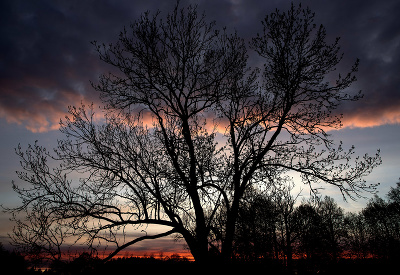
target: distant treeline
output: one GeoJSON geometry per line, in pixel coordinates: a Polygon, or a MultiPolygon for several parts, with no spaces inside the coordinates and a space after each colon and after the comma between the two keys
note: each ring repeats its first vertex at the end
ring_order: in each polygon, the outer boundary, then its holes
{"type": "Polygon", "coordinates": [[[385,199],[377,196],[370,200],[366,207],[358,213],[346,213],[331,197],[326,197],[318,201],[306,201],[296,206],[296,198],[287,191],[274,196],[266,196],[260,195],[250,196],[241,211],[236,233],[235,248],[236,257],[244,261],[253,261],[261,259],[274,259],[279,260],[289,267],[294,259],[300,259],[313,263],[336,261],[340,259],[372,259],[391,260],[400,259],[400,182],[395,188],[391,188],[385,199]]]}

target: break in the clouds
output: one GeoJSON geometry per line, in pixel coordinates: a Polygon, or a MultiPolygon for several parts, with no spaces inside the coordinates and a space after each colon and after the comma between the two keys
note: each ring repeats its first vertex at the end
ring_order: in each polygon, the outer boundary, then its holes
{"type": "MultiPolygon", "coordinates": [[[[12,0],[0,2],[0,117],[10,123],[21,124],[33,132],[41,132],[57,129],[59,120],[67,113],[67,106],[92,102],[99,103],[99,97],[90,84],[90,80],[95,82],[100,73],[107,72],[110,68],[101,63],[90,42],[94,40],[108,43],[116,40],[120,31],[147,10],[154,11],[158,9],[165,14],[173,8],[175,1],[158,1],[152,0],[130,1],[52,1],[21,1],[12,0]]],[[[386,124],[400,123],[400,21],[397,16],[400,12],[400,2],[396,0],[370,0],[358,1],[337,0],[333,1],[307,0],[302,2],[304,7],[309,6],[316,14],[316,24],[325,24],[329,40],[340,36],[344,57],[341,69],[346,73],[357,57],[361,60],[357,83],[352,87],[355,91],[362,90],[365,97],[360,101],[344,105],[339,111],[344,114],[344,127],[371,127],[386,124]]],[[[284,10],[291,6],[289,1],[231,0],[180,1],[182,5],[197,3],[199,11],[204,11],[209,20],[216,20],[218,26],[227,26],[229,31],[237,30],[247,41],[262,29],[261,21],[265,15],[277,9],[284,10]]]]}

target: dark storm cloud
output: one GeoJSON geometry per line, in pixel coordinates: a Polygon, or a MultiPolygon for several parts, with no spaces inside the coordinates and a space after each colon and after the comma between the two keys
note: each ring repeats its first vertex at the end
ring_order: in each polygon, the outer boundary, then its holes
{"type": "Polygon", "coordinates": [[[364,93],[364,98],[358,102],[344,105],[341,110],[344,114],[344,125],[352,127],[361,127],[376,126],[385,124],[400,123],[400,21],[398,15],[400,11],[400,2],[395,0],[379,1],[343,1],[307,1],[317,14],[317,20],[325,25],[329,36],[340,36],[344,57],[342,69],[344,70],[350,66],[355,57],[360,59],[360,66],[357,76],[358,80],[352,88],[359,89],[364,93]]]}
{"type": "MultiPolygon", "coordinates": [[[[306,0],[301,2],[303,7],[308,7],[316,13],[315,24],[322,24],[326,27],[328,40],[333,42],[336,37],[340,37],[340,44],[344,57],[337,71],[343,74],[349,71],[356,59],[360,59],[359,71],[357,75],[358,82],[354,83],[349,92],[357,92],[361,90],[365,97],[357,102],[349,102],[340,107],[337,113],[343,113],[344,117],[343,122],[345,127],[367,127],[387,124],[400,123],[400,21],[399,17],[400,11],[400,1],[394,0],[375,1],[371,0],[333,0],[306,0]]],[[[257,32],[261,32],[262,28],[260,21],[269,13],[277,9],[284,11],[290,7],[291,1],[235,1],[230,1],[229,15],[223,16],[221,11],[214,11],[216,20],[224,21],[224,25],[231,26],[236,29],[244,37],[249,41],[257,32]]],[[[205,10],[212,9],[212,5],[208,5],[205,10]]],[[[301,1],[293,1],[296,6],[301,1]]]]}
{"type": "MultiPolygon", "coordinates": [[[[159,1],[153,0],[131,1],[2,1],[0,5],[0,33],[1,37],[0,52],[0,116],[13,123],[19,123],[33,131],[44,131],[57,128],[58,120],[65,114],[67,105],[77,105],[81,102],[98,102],[98,94],[90,87],[89,80],[95,81],[101,72],[107,72],[109,68],[101,64],[90,41],[111,42],[116,40],[120,31],[147,10],[154,11],[158,9],[164,14],[173,8],[175,1],[159,1]]],[[[362,127],[400,122],[400,81],[399,77],[400,21],[397,17],[400,12],[400,1],[354,1],[342,0],[330,1],[310,0],[303,2],[303,6],[309,6],[316,14],[316,23],[322,23],[326,26],[329,39],[333,40],[336,36],[341,36],[342,51],[346,54],[343,63],[343,70],[348,70],[357,57],[361,59],[358,81],[354,88],[363,90],[365,97],[362,101],[343,106],[340,111],[345,113],[345,125],[362,127]]],[[[208,19],[217,21],[218,26],[227,26],[229,30],[235,30],[247,40],[262,30],[261,21],[266,14],[278,9],[285,10],[290,6],[290,1],[231,0],[220,1],[180,1],[184,5],[196,2],[200,11],[204,10],[208,19]]]]}
{"type": "Polygon", "coordinates": [[[59,119],[64,116],[68,105],[78,105],[81,101],[86,102],[98,101],[98,96],[90,86],[89,80],[95,80],[100,72],[104,70],[90,42],[96,40],[108,43],[115,39],[124,26],[128,24],[132,18],[136,17],[136,7],[142,12],[140,5],[127,5],[133,2],[99,1],[3,1],[0,8],[1,27],[0,66],[0,116],[11,122],[22,124],[32,131],[44,131],[57,128],[59,119]]]}

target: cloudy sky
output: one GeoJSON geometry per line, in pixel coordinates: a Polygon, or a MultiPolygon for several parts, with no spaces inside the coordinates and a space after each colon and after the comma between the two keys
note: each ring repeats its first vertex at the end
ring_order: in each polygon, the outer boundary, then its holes
{"type": "MultiPolygon", "coordinates": [[[[176,1],[158,0],[67,0],[63,1],[49,0],[2,0],[0,6],[0,204],[15,206],[18,202],[11,188],[11,180],[19,182],[15,174],[19,167],[19,161],[13,150],[20,143],[25,146],[38,140],[40,144],[54,147],[57,138],[63,138],[57,130],[59,120],[66,115],[67,106],[93,102],[100,103],[97,92],[92,89],[89,80],[96,81],[100,73],[107,72],[108,68],[101,63],[90,42],[95,40],[107,43],[115,41],[120,31],[147,10],[154,11],[158,9],[164,14],[171,10],[176,1]]],[[[371,183],[380,182],[379,193],[383,197],[400,176],[400,141],[400,0],[310,0],[301,2],[303,6],[309,6],[316,14],[316,23],[325,25],[330,42],[339,36],[344,56],[342,68],[347,71],[356,59],[360,58],[360,69],[357,75],[358,81],[351,88],[364,91],[364,99],[342,106],[344,129],[331,132],[337,140],[342,140],[346,146],[355,145],[359,154],[373,154],[380,148],[383,164],[366,179],[371,183]]],[[[219,27],[225,26],[231,31],[235,30],[247,40],[262,30],[261,20],[269,13],[276,9],[285,10],[291,5],[289,0],[221,0],[185,1],[181,4],[196,3],[200,11],[204,10],[208,20],[216,20],[219,27]]],[[[356,202],[342,202],[336,189],[326,188],[325,193],[336,198],[341,206],[350,211],[359,211],[366,203],[368,199],[361,199],[356,202]]],[[[10,228],[6,215],[0,214],[0,236],[5,236],[10,228]]]]}

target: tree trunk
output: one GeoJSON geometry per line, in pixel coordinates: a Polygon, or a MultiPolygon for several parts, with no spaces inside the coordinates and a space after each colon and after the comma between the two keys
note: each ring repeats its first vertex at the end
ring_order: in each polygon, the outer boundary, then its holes
{"type": "Polygon", "coordinates": [[[287,265],[288,270],[291,270],[292,266],[292,261],[293,257],[292,246],[291,229],[289,223],[289,214],[285,214],[284,220],[285,224],[285,229],[286,247],[287,265]]]}
{"type": "Polygon", "coordinates": [[[208,262],[209,258],[208,249],[208,241],[206,237],[205,240],[201,240],[198,235],[194,236],[190,233],[187,230],[186,234],[182,234],[187,244],[194,259],[197,263],[203,263],[201,264],[208,262]]]}
{"type": "Polygon", "coordinates": [[[228,213],[226,225],[225,238],[223,241],[222,246],[222,252],[221,250],[223,260],[226,262],[230,262],[232,258],[233,250],[233,243],[235,231],[236,223],[238,215],[239,207],[239,203],[241,196],[242,195],[238,192],[235,197],[231,207],[228,213]]]}

